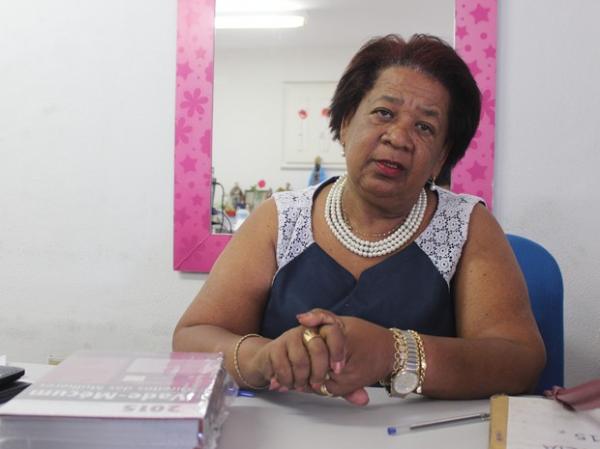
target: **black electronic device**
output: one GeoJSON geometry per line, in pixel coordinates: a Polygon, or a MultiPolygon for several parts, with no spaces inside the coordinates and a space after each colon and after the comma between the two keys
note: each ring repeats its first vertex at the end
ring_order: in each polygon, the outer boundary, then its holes
{"type": "Polygon", "coordinates": [[[1,388],[17,380],[24,375],[25,371],[23,368],[16,367],[12,366],[0,366],[0,388],[1,388]]]}
{"type": "Polygon", "coordinates": [[[0,403],[6,402],[28,386],[31,385],[26,382],[18,381],[25,373],[25,369],[12,366],[0,366],[0,403]]]}

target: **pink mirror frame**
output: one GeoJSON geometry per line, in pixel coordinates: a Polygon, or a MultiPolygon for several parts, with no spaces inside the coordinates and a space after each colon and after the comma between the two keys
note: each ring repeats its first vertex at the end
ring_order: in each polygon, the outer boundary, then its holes
{"type": "MultiPolygon", "coordinates": [[[[214,35],[215,0],[178,0],[175,139],[174,186],[174,270],[188,272],[209,272],[217,258],[232,236],[211,233],[212,137],[214,35]]],[[[483,197],[491,209],[492,204],[495,116],[496,36],[497,0],[455,0],[455,48],[467,63],[479,85],[483,99],[480,125],[465,157],[452,171],[452,189],[457,192],[467,192],[483,197]]]]}

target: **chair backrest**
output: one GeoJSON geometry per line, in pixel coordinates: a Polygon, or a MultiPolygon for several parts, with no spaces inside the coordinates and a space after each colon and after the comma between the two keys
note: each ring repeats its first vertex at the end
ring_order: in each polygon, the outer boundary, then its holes
{"type": "Polygon", "coordinates": [[[564,385],[564,340],[563,317],[563,284],[560,269],[555,259],[547,250],[537,243],[523,237],[507,234],[508,240],[512,247],[525,278],[533,312],[546,348],[547,362],[535,389],[535,393],[541,393],[544,389],[548,389],[555,385],[564,385]]]}

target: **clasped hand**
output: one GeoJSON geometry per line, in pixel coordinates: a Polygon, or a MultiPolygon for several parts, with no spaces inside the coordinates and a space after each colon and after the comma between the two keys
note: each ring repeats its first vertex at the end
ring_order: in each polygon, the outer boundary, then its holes
{"type": "Polygon", "coordinates": [[[339,396],[356,405],[366,405],[370,399],[364,387],[375,383],[391,372],[391,357],[386,352],[386,345],[382,342],[390,342],[392,338],[388,330],[359,318],[338,316],[320,308],[296,316],[300,324],[265,345],[254,356],[253,363],[256,368],[270,383],[269,388],[283,392],[293,389],[306,392],[322,393],[322,384],[333,396],[339,396]],[[314,332],[303,335],[308,328],[314,332]]]}

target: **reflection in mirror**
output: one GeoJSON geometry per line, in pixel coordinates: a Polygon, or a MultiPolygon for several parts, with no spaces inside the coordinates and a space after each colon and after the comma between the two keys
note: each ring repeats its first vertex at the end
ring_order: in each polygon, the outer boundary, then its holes
{"type": "MultiPolygon", "coordinates": [[[[214,173],[212,197],[212,212],[213,232],[232,232],[255,206],[277,189],[299,189],[344,171],[344,163],[338,144],[332,142],[327,125],[327,108],[336,83],[352,56],[365,41],[371,37],[394,33],[407,37],[415,33],[426,33],[436,35],[449,42],[454,42],[454,0],[378,0],[372,3],[361,0],[307,0],[292,3],[293,14],[303,15],[306,20],[304,27],[280,29],[217,29],[215,37],[213,128],[212,152],[214,173]]],[[[217,15],[234,13],[236,7],[227,0],[216,0],[217,15]]],[[[251,5],[261,7],[258,1],[237,3],[247,8],[251,5]]],[[[280,6],[291,2],[269,2],[280,6]]]]}
{"type": "MultiPolygon", "coordinates": [[[[232,235],[212,233],[211,221],[211,184],[213,161],[212,128],[214,36],[214,0],[178,0],[175,132],[173,248],[173,268],[183,272],[208,272],[232,235]]],[[[452,171],[452,191],[472,193],[484,198],[488,206],[492,207],[494,155],[497,0],[456,0],[454,8],[455,24],[455,47],[471,69],[482,93],[482,118],[477,132],[465,157],[452,171]]],[[[434,7],[439,13],[439,2],[428,0],[419,3],[424,14],[430,14],[434,7]]],[[[251,150],[254,160],[258,160],[257,149],[243,143],[235,157],[239,158],[251,150]]],[[[240,124],[230,120],[225,120],[228,131],[234,134],[240,124]]],[[[355,24],[335,32],[348,40],[345,32],[357,28],[355,24]]],[[[335,0],[354,8],[356,0],[335,0]]],[[[328,30],[313,38],[320,39],[334,34],[328,30]]],[[[266,137],[279,131],[261,129],[266,137]]],[[[407,35],[417,30],[407,27],[401,33],[407,35]]],[[[249,5],[262,0],[240,1],[249,5]]],[[[220,157],[220,149],[215,147],[215,157],[220,157]]],[[[234,111],[241,103],[243,97],[234,106],[234,111]]],[[[376,6],[383,0],[377,0],[371,7],[376,6]]],[[[270,37],[276,41],[279,34],[270,37]]],[[[268,161],[282,159],[276,156],[268,161]]],[[[286,0],[273,0],[280,4],[286,0]]],[[[257,179],[260,175],[256,173],[252,179],[257,179]]],[[[281,151],[281,142],[276,152],[281,151]]],[[[282,108],[281,103],[274,108],[282,108]]],[[[370,13],[363,17],[369,19],[370,13]]],[[[276,183],[267,179],[270,184],[276,183]]]]}

